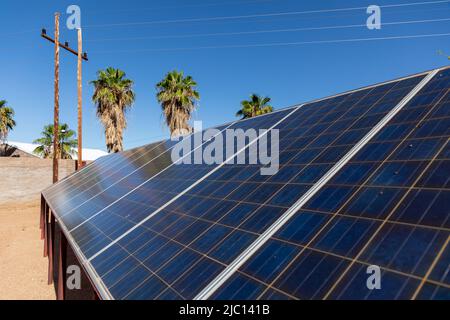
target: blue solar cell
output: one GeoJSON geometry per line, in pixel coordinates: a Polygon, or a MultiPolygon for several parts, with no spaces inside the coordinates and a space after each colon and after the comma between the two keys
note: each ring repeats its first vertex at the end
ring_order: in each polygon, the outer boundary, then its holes
{"type": "Polygon", "coordinates": [[[135,259],[131,257],[128,257],[120,262],[117,266],[101,277],[106,286],[111,287],[112,287],[127,276],[128,275],[130,275],[130,272],[139,266],[139,262],[135,259]]]}
{"type": "Polygon", "coordinates": [[[368,218],[381,219],[385,218],[397,204],[399,199],[404,195],[406,191],[398,188],[389,188],[372,187],[368,188],[362,188],[353,196],[352,201],[349,202],[340,209],[340,213],[352,216],[359,216],[368,218]]]}
{"type": "Polygon", "coordinates": [[[267,283],[269,281],[273,281],[277,271],[285,267],[289,263],[290,263],[299,250],[294,247],[285,245],[281,242],[272,240],[265,244],[251,262],[244,265],[241,269],[242,272],[249,274],[267,283]]]}
{"type": "MultiPolygon", "coordinates": [[[[183,251],[183,246],[177,243],[172,241],[168,241],[165,245],[161,247],[156,251],[151,252],[146,256],[144,258],[143,264],[149,269],[155,272],[160,269],[163,265],[173,257],[183,251]]],[[[137,252],[137,257],[139,254],[137,252]]]]}
{"type": "Polygon", "coordinates": [[[335,282],[349,262],[340,258],[313,251],[306,250],[300,258],[293,260],[285,272],[285,276],[278,279],[278,272],[276,275],[275,287],[290,295],[300,299],[320,299],[335,282]]]}
{"type": "Polygon", "coordinates": [[[420,189],[418,190],[414,190],[410,192],[404,202],[394,213],[391,218],[391,220],[413,224],[417,224],[445,228],[450,228],[449,212],[446,208],[448,203],[450,203],[450,191],[441,191],[420,189]]]}
{"type": "Polygon", "coordinates": [[[277,234],[276,238],[300,245],[303,245],[307,243],[312,239],[316,232],[323,224],[327,217],[327,215],[325,214],[315,212],[305,211],[302,210],[293,218],[292,223],[285,225],[281,228],[277,234]]]}
{"type": "Polygon", "coordinates": [[[155,276],[152,276],[146,280],[139,286],[134,290],[130,292],[122,298],[130,300],[151,300],[156,299],[161,292],[164,292],[167,286],[164,282],[155,276]]]}
{"type": "Polygon", "coordinates": [[[338,185],[341,184],[354,185],[366,179],[371,173],[374,167],[374,163],[352,163],[346,165],[343,170],[339,172],[332,178],[331,182],[338,185]]]}
{"type": "Polygon", "coordinates": [[[189,273],[181,277],[173,284],[173,288],[180,294],[184,297],[188,299],[192,299],[195,297],[195,293],[200,291],[204,287],[220,273],[225,267],[222,265],[207,258],[203,258],[196,264],[191,268],[189,273]]]}
{"type": "Polygon", "coordinates": [[[285,294],[275,290],[271,289],[268,289],[260,298],[260,299],[265,301],[268,300],[293,300],[293,298],[285,294]]]}
{"type": "Polygon", "coordinates": [[[444,160],[446,161],[434,161],[429,168],[423,175],[418,183],[418,187],[441,188],[449,189],[450,184],[450,175],[448,174],[450,171],[450,161],[444,160]]]}
{"type": "Polygon", "coordinates": [[[337,286],[330,296],[329,299],[350,300],[406,300],[411,298],[420,282],[417,279],[409,277],[396,273],[381,269],[380,283],[381,287],[380,289],[369,289],[367,285],[368,278],[374,273],[372,272],[368,272],[368,265],[357,263],[350,270],[342,282],[342,284],[337,286]]]}
{"type": "Polygon", "coordinates": [[[428,283],[426,283],[423,287],[419,294],[417,298],[420,300],[443,300],[447,301],[450,300],[450,290],[446,287],[441,286],[428,283]]]}
{"type": "Polygon", "coordinates": [[[377,170],[368,184],[378,186],[404,186],[409,185],[413,183],[419,173],[425,169],[426,163],[418,161],[412,161],[410,162],[391,162],[382,164],[377,170]]]}
{"type": "Polygon", "coordinates": [[[435,266],[430,275],[430,280],[436,281],[437,283],[441,283],[447,286],[447,289],[450,293],[450,290],[448,290],[448,286],[450,285],[450,274],[449,270],[450,252],[450,246],[447,245],[442,252],[439,258],[438,256],[436,262],[435,266]]]}
{"type": "Polygon", "coordinates": [[[344,204],[346,197],[352,192],[353,188],[349,187],[342,187],[331,186],[322,188],[314,199],[314,200],[308,203],[305,207],[305,209],[313,209],[319,211],[333,212],[344,204]]]}
{"type": "Polygon", "coordinates": [[[445,242],[448,232],[438,231],[431,229],[415,227],[404,225],[389,224],[382,228],[373,241],[367,248],[361,258],[362,261],[366,261],[372,264],[386,267],[406,273],[424,277],[426,273],[437,253],[445,242]]]}
{"type": "Polygon", "coordinates": [[[292,206],[300,196],[304,194],[310,187],[310,185],[298,185],[291,184],[287,185],[284,185],[281,189],[269,202],[270,205],[279,206],[292,206]]]}
{"type": "Polygon", "coordinates": [[[380,222],[363,219],[359,219],[347,217],[340,217],[329,224],[323,232],[323,235],[318,237],[311,246],[322,251],[329,252],[345,257],[354,257],[366,243],[372,233],[380,224],[380,222]]]}
{"type": "Polygon", "coordinates": [[[135,288],[141,284],[143,279],[145,280],[151,276],[151,274],[149,270],[143,266],[137,266],[136,268],[131,270],[127,275],[115,284],[109,289],[110,293],[117,299],[121,299],[125,297],[135,288]]]}
{"type": "Polygon", "coordinates": [[[258,209],[258,205],[243,203],[239,203],[241,204],[238,204],[221,218],[219,222],[228,226],[234,227],[238,227],[242,222],[246,221],[248,217],[249,217],[258,209]]]}
{"type": "Polygon", "coordinates": [[[212,299],[223,300],[255,300],[262,293],[264,289],[263,285],[247,277],[242,276],[244,275],[234,274],[230,279],[224,286],[213,295],[212,299]]]}
{"type": "Polygon", "coordinates": [[[56,196],[52,198],[55,211],[65,213],[84,202],[101,193],[107,188],[135,170],[147,163],[165,151],[169,144],[160,142],[146,147],[140,148],[126,154],[113,155],[106,157],[102,167],[95,171],[88,174],[78,176],[70,177],[61,183],[71,185],[68,186],[63,198],[56,196]]]}
{"type": "Polygon", "coordinates": [[[213,248],[208,254],[208,256],[225,263],[229,263],[235,259],[244,249],[256,239],[256,235],[243,231],[235,230],[230,233],[227,237],[213,248]]]}

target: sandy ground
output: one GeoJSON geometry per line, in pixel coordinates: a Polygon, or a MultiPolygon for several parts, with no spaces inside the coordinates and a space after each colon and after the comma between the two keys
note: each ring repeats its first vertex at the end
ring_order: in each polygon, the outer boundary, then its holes
{"type": "Polygon", "coordinates": [[[0,300],[10,300],[14,299],[25,300],[30,300],[34,299],[45,300],[55,299],[55,294],[53,286],[47,285],[47,276],[48,260],[43,257],[43,240],[40,239],[39,218],[40,205],[38,200],[30,200],[19,203],[0,203],[0,300]]]}

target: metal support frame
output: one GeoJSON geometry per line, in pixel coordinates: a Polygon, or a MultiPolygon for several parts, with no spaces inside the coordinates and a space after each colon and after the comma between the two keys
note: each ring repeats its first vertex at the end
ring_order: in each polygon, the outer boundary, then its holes
{"type": "Polygon", "coordinates": [[[53,278],[54,258],[54,247],[55,227],[55,218],[53,214],[50,214],[50,219],[48,229],[49,236],[48,245],[49,246],[48,251],[48,283],[50,286],[53,282],[53,278]]]}
{"type": "Polygon", "coordinates": [[[57,299],[60,300],[64,300],[65,298],[66,277],[67,261],[67,240],[63,232],[61,230],[60,232],[59,250],[58,267],[58,272],[57,295],[57,299]]]}
{"type": "Polygon", "coordinates": [[[46,257],[48,256],[48,219],[49,209],[47,205],[44,212],[44,215],[43,229],[44,239],[44,247],[43,256],[46,257]]]}
{"type": "Polygon", "coordinates": [[[46,203],[44,198],[42,194],[41,196],[41,200],[40,217],[40,224],[41,236],[41,240],[45,239],[44,238],[44,227],[45,217],[44,213],[46,209],[46,203]]]}

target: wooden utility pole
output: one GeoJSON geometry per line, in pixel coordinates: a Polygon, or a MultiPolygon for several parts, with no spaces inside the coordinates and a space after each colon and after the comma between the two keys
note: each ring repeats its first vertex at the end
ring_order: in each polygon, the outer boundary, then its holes
{"type": "Polygon", "coordinates": [[[41,37],[55,44],[55,96],[54,119],[54,142],[53,147],[54,151],[53,164],[53,181],[55,184],[58,180],[58,155],[60,155],[59,148],[60,150],[59,139],[59,49],[62,48],[78,57],[78,68],[77,72],[78,92],[78,160],[79,164],[78,168],[82,168],[82,60],[88,61],[87,53],[82,53],[82,36],[81,29],[78,30],[78,50],[76,51],[70,48],[67,42],[63,44],[59,42],[59,13],[55,13],[55,40],[48,36],[46,30],[42,29],[41,37]]]}
{"type": "Polygon", "coordinates": [[[83,167],[82,148],[82,31],[80,27],[78,30],[78,57],[77,72],[78,94],[78,169],[81,169],[83,167]]]}
{"type": "Polygon", "coordinates": [[[54,130],[53,153],[53,183],[56,183],[58,180],[58,165],[59,143],[59,19],[60,15],[59,13],[55,13],[55,66],[54,92],[54,130]]]}

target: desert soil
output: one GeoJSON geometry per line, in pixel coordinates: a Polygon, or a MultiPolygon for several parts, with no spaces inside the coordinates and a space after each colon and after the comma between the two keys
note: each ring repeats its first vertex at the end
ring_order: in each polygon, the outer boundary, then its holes
{"type": "Polygon", "coordinates": [[[43,257],[43,240],[40,239],[39,218],[40,205],[38,200],[27,200],[22,202],[10,203],[0,203],[0,300],[32,300],[36,299],[41,300],[51,300],[55,299],[55,292],[53,286],[47,285],[47,276],[48,260],[43,257]]]}

